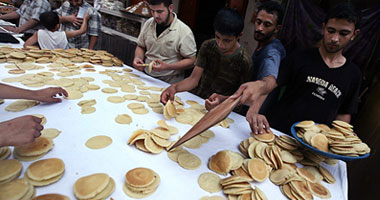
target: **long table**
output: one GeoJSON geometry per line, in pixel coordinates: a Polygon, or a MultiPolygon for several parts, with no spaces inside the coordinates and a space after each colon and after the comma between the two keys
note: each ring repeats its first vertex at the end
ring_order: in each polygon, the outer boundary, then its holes
{"type": "MultiPolygon", "coordinates": [[[[0,107],[0,121],[8,120],[19,116],[33,114],[43,114],[47,120],[46,128],[55,128],[63,132],[54,140],[55,145],[52,150],[40,159],[53,158],[61,158],[65,164],[65,171],[61,180],[48,186],[36,187],[37,195],[49,193],[60,193],[74,199],[73,184],[78,178],[95,173],[106,173],[116,181],[116,188],[110,197],[116,200],[125,199],[132,199],[123,192],[123,186],[126,172],[137,167],[144,167],[152,169],[160,175],[161,181],[155,193],[145,199],[163,199],[199,199],[204,196],[210,196],[215,195],[224,196],[222,192],[210,194],[200,188],[197,181],[200,174],[207,172],[212,172],[207,166],[209,158],[220,150],[230,150],[238,152],[239,143],[250,136],[250,129],[245,117],[232,112],[229,117],[235,121],[229,128],[215,127],[210,128],[216,135],[198,149],[186,149],[190,152],[198,156],[202,162],[201,166],[195,170],[187,170],[181,167],[176,163],[169,159],[165,151],[159,154],[151,154],[140,151],[134,146],[126,145],[131,133],[138,129],[152,129],[157,127],[157,121],[165,117],[161,114],[155,113],[144,103],[149,110],[149,114],[137,115],[127,108],[127,104],[137,101],[128,101],[118,104],[107,102],[107,96],[122,96],[128,94],[119,90],[116,94],[105,94],[99,90],[86,92],[82,98],[77,100],[64,100],[60,103],[54,104],[42,104],[20,112],[7,112],[4,108],[15,100],[6,100],[0,107]],[[91,137],[97,135],[106,135],[112,138],[112,144],[106,148],[97,150],[88,149],[84,143],[91,137]],[[84,115],[77,103],[82,100],[96,99],[96,112],[84,115]],[[133,121],[129,126],[116,123],[114,119],[118,114],[127,114],[133,117],[133,121]]],[[[329,189],[332,195],[331,199],[347,199],[347,172],[345,163],[340,160],[336,166],[323,165],[333,174],[337,181],[333,184],[321,183],[329,189]]],[[[81,75],[77,75],[67,78],[88,77],[96,78],[93,83],[105,88],[110,87],[101,81],[112,79],[98,72],[107,69],[113,69],[120,70],[120,67],[106,68],[98,65],[94,65],[97,72],[90,72],[81,71],[81,75]]],[[[252,182],[252,186],[256,185],[265,192],[268,199],[287,199],[281,192],[279,188],[268,179],[262,183],[252,182]]],[[[153,78],[128,66],[122,67],[131,69],[147,86],[168,87],[167,83],[153,78]]],[[[172,119],[165,122],[178,128],[179,134],[172,136],[170,140],[174,140],[189,130],[191,126],[179,123],[172,119]]],[[[188,92],[176,94],[184,101],[193,100],[203,104],[204,100],[188,92]]],[[[18,76],[7,73],[6,63],[0,65],[0,79],[18,76]]],[[[22,161],[23,167],[22,177],[27,167],[35,161],[27,162],[22,161]]],[[[48,67],[40,70],[27,71],[27,73],[33,73],[48,71],[48,67]]],[[[18,82],[10,85],[27,88],[18,82]]],[[[283,134],[273,129],[273,131],[277,135],[283,134]]],[[[55,75],[55,79],[62,78],[55,75]]],[[[220,175],[221,179],[226,177],[220,175]]],[[[153,93],[160,93],[149,91],[153,93]]]]}

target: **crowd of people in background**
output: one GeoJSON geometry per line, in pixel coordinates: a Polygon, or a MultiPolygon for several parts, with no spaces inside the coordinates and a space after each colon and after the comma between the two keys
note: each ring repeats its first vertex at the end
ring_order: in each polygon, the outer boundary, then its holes
{"type": "MultiPolygon", "coordinates": [[[[245,116],[254,134],[269,132],[271,127],[288,134],[292,123],[304,120],[312,120],[318,123],[330,124],[335,119],[350,122],[352,114],[356,114],[361,77],[359,68],[342,54],[343,49],[360,33],[360,15],[352,5],[346,3],[337,5],[329,10],[323,23],[322,32],[323,37],[319,47],[293,52],[288,55],[277,36],[282,27],[284,12],[280,4],[274,1],[266,1],[257,8],[255,21],[255,32],[251,39],[257,41],[258,45],[251,57],[238,41],[243,34],[244,18],[235,9],[223,8],[215,15],[214,24],[215,38],[203,42],[198,52],[192,30],[176,16],[172,0],[149,0],[149,6],[152,16],[144,25],[138,38],[133,63],[134,68],[171,84],[161,95],[161,102],[165,104],[179,92],[190,91],[206,100],[205,105],[208,110],[212,109],[228,98],[237,98],[241,96],[241,106],[236,111],[245,116]],[[190,76],[184,77],[184,70],[193,68],[190,76]],[[153,62],[152,68],[145,67],[153,62]]],[[[19,18],[19,26],[8,30],[31,37],[25,42],[25,46],[32,45],[50,49],[59,48],[94,48],[100,32],[100,14],[84,0],[68,0],[60,7],[52,12],[48,0],[25,0],[18,10],[0,17],[5,20],[19,18]],[[81,18],[76,16],[80,8],[85,8],[88,13],[81,18]]],[[[14,145],[32,141],[18,139],[16,132],[13,140],[9,140],[12,136],[5,136],[3,127],[7,122],[2,122],[0,126],[0,145],[14,145]]],[[[68,95],[64,90],[55,88],[34,92],[51,97],[32,97],[44,101],[53,101],[56,94],[68,95]]],[[[9,95],[8,91],[19,93],[27,92],[0,84],[0,98],[25,98],[21,95],[9,95]]],[[[42,128],[33,123],[27,127],[33,127],[32,135],[37,138],[42,128]]],[[[36,118],[27,118],[23,122],[32,121],[39,123],[36,118]]]]}

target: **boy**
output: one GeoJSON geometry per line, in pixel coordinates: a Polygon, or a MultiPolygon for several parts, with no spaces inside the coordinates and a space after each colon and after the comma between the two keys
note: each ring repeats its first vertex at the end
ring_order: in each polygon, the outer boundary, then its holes
{"type": "Polygon", "coordinates": [[[352,5],[344,3],[336,5],[328,12],[322,27],[323,38],[320,47],[298,52],[287,58],[282,62],[279,71],[278,79],[271,79],[269,83],[261,80],[247,83],[242,85],[232,98],[236,98],[242,95],[241,103],[245,103],[251,106],[247,114],[246,118],[255,134],[262,133],[264,128],[269,132],[269,123],[274,128],[285,133],[290,133],[290,128],[293,123],[304,120],[312,120],[318,123],[331,124],[333,120],[337,119],[350,123],[351,115],[356,113],[361,79],[361,74],[360,69],[342,54],[343,50],[360,32],[359,27],[360,15],[352,5]],[[266,95],[277,86],[283,86],[286,85],[286,90],[280,101],[269,110],[266,116],[261,115],[254,111],[254,104],[261,95],[266,95]]]}
{"type": "Polygon", "coordinates": [[[59,48],[64,49],[68,49],[68,39],[82,34],[86,32],[87,28],[87,21],[89,17],[88,12],[85,16],[81,27],[79,30],[71,31],[58,31],[60,27],[59,18],[57,13],[53,12],[45,12],[40,15],[40,23],[48,30],[41,29],[34,33],[32,37],[31,37],[24,43],[24,47],[34,45],[38,42],[40,49],[55,49],[59,48]]]}
{"type": "Polygon", "coordinates": [[[188,91],[194,89],[192,92],[205,99],[214,93],[225,95],[231,95],[240,85],[248,81],[251,76],[251,66],[252,60],[243,47],[239,44],[238,40],[242,35],[242,31],[244,27],[244,22],[242,16],[235,10],[228,8],[222,8],[217,14],[214,21],[215,39],[208,40],[203,43],[198,54],[195,66],[190,76],[182,81],[171,85],[161,95],[161,102],[166,104],[169,99],[173,101],[175,93],[179,92],[188,91]]]}

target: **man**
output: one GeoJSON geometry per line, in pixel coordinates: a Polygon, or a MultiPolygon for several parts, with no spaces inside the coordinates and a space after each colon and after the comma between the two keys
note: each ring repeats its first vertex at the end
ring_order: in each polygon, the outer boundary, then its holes
{"type": "Polygon", "coordinates": [[[83,0],[69,0],[64,2],[60,8],[56,10],[56,11],[60,17],[60,22],[62,23],[61,30],[64,31],[72,31],[79,30],[84,19],[76,17],[80,8],[87,9],[87,11],[90,15],[88,22],[87,29],[87,33],[68,39],[70,49],[71,48],[83,48],[94,49],[95,46],[100,33],[101,23],[101,17],[99,13],[89,4],[83,0]]]}
{"type": "Polygon", "coordinates": [[[171,0],[149,0],[149,6],[153,17],[146,21],[139,35],[133,63],[133,67],[141,71],[145,70],[146,73],[154,77],[169,83],[175,83],[184,79],[184,69],[192,67],[195,61],[196,49],[196,43],[192,31],[188,26],[178,19],[176,14],[173,12],[174,6],[171,0]],[[154,61],[153,72],[144,67],[144,60],[148,64],[154,61]]]}
{"type": "MultiPolygon", "coordinates": [[[[28,115],[29,116],[25,116],[19,117],[0,123],[0,147],[7,146],[16,146],[25,144],[33,142],[35,138],[39,137],[43,128],[41,124],[41,119],[37,117],[28,115]]],[[[51,103],[61,102],[61,98],[56,98],[56,95],[64,96],[68,96],[68,93],[64,89],[60,88],[54,88],[52,87],[44,89],[38,90],[28,90],[15,87],[3,84],[0,83],[0,99],[27,99],[34,100],[51,103]]]]}
{"type": "MultiPolygon", "coordinates": [[[[254,66],[251,81],[254,81],[271,78],[277,79],[278,71],[281,61],[286,57],[286,52],[280,41],[276,37],[282,25],[283,11],[281,5],[273,1],[267,1],[258,7],[257,14],[255,21],[255,28],[254,39],[258,41],[258,45],[252,57],[253,65],[254,66]]],[[[210,98],[206,100],[206,108],[211,109],[227,98],[228,97],[217,94],[213,94],[210,98]]],[[[271,94],[269,97],[263,96],[260,101],[265,101],[259,112],[264,112],[276,99],[277,94],[271,94]],[[267,108],[264,111],[263,107],[267,108]]],[[[246,110],[241,114],[245,114],[246,110]]]]}
{"type": "Polygon", "coordinates": [[[0,18],[4,20],[19,19],[19,24],[17,28],[9,27],[8,30],[17,33],[24,33],[24,37],[23,38],[25,42],[29,37],[30,37],[34,34],[33,33],[42,28],[43,28],[39,23],[39,16],[43,13],[51,10],[51,8],[50,3],[46,0],[25,0],[19,9],[5,15],[1,15],[0,18]]]}
{"type": "Polygon", "coordinates": [[[323,38],[320,47],[298,52],[284,60],[281,64],[277,81],[274,78],[263,81],[250,82],[242,85],[232,98],[243,96],[241,102],[251,105],[246,117],[254,134],[262,133],[264,128],[269,132],[269,124],[266,117],[258,114],[253,107],[260,97],[267,94],[278,86],[286,86],[286,90],[280,101],[268,111],[267,117],[272,127],[285,133],[289,133],[291,125],[296,122],[304,120],[312,120],[318,123],[330,124],[335,119],[341,120],[349,123],[351,119],[351,115],[355,113],[357,109],[357,100],[360,86],[361,74],[359,68],[341,54],[346,45],[356,37],[359,32],[359,26],[360,16],[350,4],[338,4],[329,11],[323,24],[322,28],[323,38]]]}
{"type": "Polygon", "coordinates": [[[179,83],[173,84],[164,91],[161,95],[161,102],[166,104],[169,99],[173,101],[175,93],[179,92],[188,91],[194,89],[192,92],[203,98],[208,98],[211,94],[216,93],[223,95],[229,95],[233,94],[239,86],[249,80],[251,73],[252,61],[243,47],[239,44],[238,40],[242,35],[242,31],[244,27],[244,22],[242,16],[235,10],[228,8],[224,8],[219,11],[215,17],[214,21],[215,39],[211,39],[204,42],[201,47],[198,54],[196,63],[191,75],[179,83]]]}

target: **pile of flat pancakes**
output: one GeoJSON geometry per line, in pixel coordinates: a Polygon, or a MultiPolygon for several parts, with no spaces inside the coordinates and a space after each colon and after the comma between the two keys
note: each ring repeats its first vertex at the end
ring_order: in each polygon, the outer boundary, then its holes
{"type": "Polygon", "coordinates": [[[0,160],[4,160],[8,158],[9,157],[11,153],[11,149],[8,147],[0,147],[0,160]]]}
{"type": "Polygon", "coordinates": [[[129,196],[133,198],[144,198],[154,193],[159,185],[160,181],[160,177],[157,173],[150,169],[139,167],[141,168],[136,168],[131,170],[126,173],[125,178],[125,182],[123,188],[124,192],[129,196]]]}
{"type": "Polygon", "coordinates": [[[51,194],[45,194],[34,197],[32,200],[70,200],[70,198],[64,195],[53,193],[51,194]]]}
{"type": "Polygon", "coordinates": [[[221,180],[220,182],[223,188],[223,193],[225,193],[228,197],[228,199],[234,199],[255,200],[267,200],[267,198],[265,194],[261,189],[256,186],[255,185],[255,189],[252,188],[250,183],[251,179],[236,175],[232,176],[228,177],[221,180]]]}
{"type": "Polygon", "coordinates": [[[103,50],[92,50],[85,48],[77,49],[75,48],[63,50],[65,49],[43,50],[37,49],[33,47],[28,47],[24,49],[20,49],[8,47],[0,47],[0,63],[8,62],[9,63],[18,63],[22,62],[39,63],[50,63],[55,61],[56,59],[61,58],[69,59],[72,63],[90,62],[94,64],[98,64],[107,67],[115,66],[120,67],[124,64],[122,61],[111,54],[103,50]]]}
{"type": "Polygon", "coordinates": [[[98,173],[90,175],[79,178],[73,185],[74,194],[77,198],[78,199],[106,199],[112,194],[115,189],[115,183],[113,179],[106,174],[104,173],[98,173]]]}
{"type": "Polygon", "coordinates": [[[55,158],[51,158],[47,159],[41,160],[35,162],[30,165],[29,166],[26,171],[25,176],[32,185],[37,186],[43,186],[51,184],[61,179],[63,175],[65,170],[65,166],[63,161],[61,159],[55,158]]]}
{"type": "Polygon", "coordinates": [[[4,108],[6,109],[5,110],[13,112],[23,111],[24,110],[37,105],[41,103],[39,101],[31,100],[18,100],[13,102],[4,108]]]}
{"type": "Polygon", "coordinates": [[[322,151],[341,155],[346,156],[357,157],[369,153],[370,149],[367,144],[363,143],[357,135],[353,131],[353,126],[343,121],[337,120],[332,122],[333,129],[323,124],[316,125],[313,121],[303,121],[294,126],[298,128],[297,132],[297,136],[301,138],[306,142],[312,146],[322,151]]]}
{"type": "Polygon", "coordinates": [[[92,113],[96,111],[96,109],[97,108],[93,107],[96,103],[96,100],[95,99],[92,99],[88,100],[83,100],[77,103],[77,105],[81,107],[81,113],[84,114],[88,114],[92,113]]]}
{"type": "Polygon", "coordinates": [[[52,140],[48,138],[44,137],[37,137],[34,142],[20,146],[18,146],[14,147],[14,151],[13,154],[16,159],[24,161],[31,161],[36,160],[42,157],[53,148],[54,144],[52,140]]]}
{"type": "Polygon", "coordinates": [[[210,158],[208,165],[210,169],[219,174],[226,175],[232,170],[233,170],[237,169],[241,167],[244,159],[240,154],[229,150],[224,150],[218,152],[210,158]]]}
{"type": "Polygon", "coordinates": [[[146,114],[150,111],[146,108],[145,109],[145,105],[140,103],[131,103],[126,106],[130,109],[131,109],[134,114],[146,114]]]}
{"type": "Polygon", "coordinates": [[[150,130],[139,129],[133,132],[129,139],[127,143],[130,145],[135,145],[138,149],[142,151],[156,154],[160,153],[165,149],[169,149],[176,142],[173,142],[169,140],[171,136],[178,133],[178,129],[176,127],[167,125],[165,121],[164,120],[160,120],[157,122],[159,126],[160,127],[150,130]]]}
{"type": "Polygon", "coordinates": [[[36,192],[35,189],[32,184],[30,184],[28,180],[23,178],[21,179],[17,179],[7,183],[1,184],[0,185],[0,199],[8,200],[12,199],[13,200],[19,200],[30,199],[34,196],[36,192]]]}
{"type": "MultiPolygon", "coordinates": [[[[179,101],[178,102],[176,98],[173,104],[174,104],[177,111],[175,118],[178,123],[193,125],[195,125],[207,112],[204,105],[202,105],[195,101],[189,100],[186,101],[187,104],[190,105],[190,108],[183,108],[183,102],[179,101]]],[[[229,128],[230,124],[234,122],[231,118],[226,118],[214,126],[220,126],[224,128],[229,128]]]]}
{"type": "Polygon", "coordinates": [[[10,159],[8,160],[0,160],[0,184],[3,184],[11,181],[15,179],[20,176],[21,172],[23,167],[20,161],[14,159],[10,159]]]}
{"type": "Polygon", "coordinates": [[[163,113],[165,118],[166,119],[170,119],[174,118],[178,115],[177,112],[176,106],[174,104],[171,100],[169,100],[164,107],[163,113]]]}
{"type": "Polygon", "coordinates": [[[259,135],[251,134],[252,136],[244,140],[240,143],[239,148],[243,156],[234,152],[234,154],[227,150],[221,151],[211,157],[208,165],[211,170],[217,173],[225,175],[230,173],[232,176],[220,181],[223,187],[223,191],[231,199],[266,199],[264,192],[257,188],[252,190],[250,182],[263,182],[269,178],[273,183],[279,186],[284,195],[291,199],[312,199],[313,195],[325,199],[332,197],[329,191],[321,182],[323,180],[331,184],[335,183],[335,178],[328,170],[321,165],[323,161],[328,164],[334,164],[338,161],[331,159],[321,158],[312,152],[302,149],[294,139],[285,135],[277,136],[270,132],[259,135]],[[298,167],[295,163],[304,164],[303,168],[298,167]]]}

